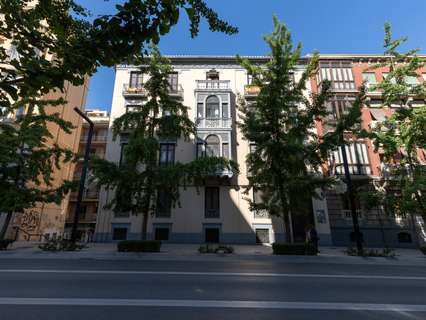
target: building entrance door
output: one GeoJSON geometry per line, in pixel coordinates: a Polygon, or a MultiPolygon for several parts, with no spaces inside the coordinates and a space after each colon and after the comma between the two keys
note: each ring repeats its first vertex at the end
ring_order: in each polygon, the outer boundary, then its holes
{"type": "Polygon", "coordinates": [[[255,230],[256,234],[256,243],[260,244],[265,243],[270,243],[269,233],[269,229],[257,229],[255,230]]]}
{"type": "Polygon", "coordinates": [[[205,242],[208,243],[219,243],[219,228],[205,228],[205,242]]]}

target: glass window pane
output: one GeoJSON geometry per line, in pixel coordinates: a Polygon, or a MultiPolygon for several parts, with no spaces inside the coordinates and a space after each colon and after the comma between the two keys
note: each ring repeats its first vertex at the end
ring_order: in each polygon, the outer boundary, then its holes
{"type": "Polygon", "coordinates": [[[229,110],[228,103],[222,103],[222,118],[229,118],[228,111],[229,113],[229,110]]]}
{"type": "Polygon", "coordinates": [[[228,160],[229,158],[229,144],[227,143],[223,143],[223,157],[227,158],[228,160]]]}
{"type": "Polygon", "coordinates": [[[219,157],[220,155],[220,142],[219,138],[215,135],[211,135],[206,138],[206,155],[209,156],[214,156],[219,157]]]}
{"type": "Polygon", "coordinates": [[[219,118],[220,114],[219,108],[220,109],[219,101],[218,97],[214,96],[209,96],[206,101],[206,118],[219,118]]]}
{"type": "Polygon", "coordinates": [[[202,103],[198,103],[197,106],[197,117],[199,118],[203,118],[203,108],[204,104],[202,103]]]}

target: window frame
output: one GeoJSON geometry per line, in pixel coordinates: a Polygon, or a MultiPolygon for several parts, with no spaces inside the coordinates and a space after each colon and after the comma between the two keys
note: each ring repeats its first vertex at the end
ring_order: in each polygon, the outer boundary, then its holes
{"type": "Polygon", "coordinates": [[[172,166],[175,162],[176,147],[176,143],[173,143],[167,142],[165,143],[160,143],[159,148],[159,165],[163,167],[172,166]],[[165,151],[166,157],[166,161],[162,161],[162,157],[163,151],[165,151]],[[170,157],[170,151],[171,153],[171,160],[170,157]],[[165,148],[165,150],[162,149],[165,148]]]}
{"type": "Polygon", "coordinates": [[[206,186],[205,189],[205,200],[204,198],[205,206],[205,218],[220,218],[220,187],[216,186],[206,186]]]}

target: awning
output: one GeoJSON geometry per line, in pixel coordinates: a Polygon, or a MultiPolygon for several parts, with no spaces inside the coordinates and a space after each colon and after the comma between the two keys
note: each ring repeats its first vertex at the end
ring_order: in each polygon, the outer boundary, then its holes
{"type": "Polygon", "coordinates": [[[381,122],[385,121],[386,119],[384,111],[382,108],[370,108],[369,110],[374,120],[381,122]]]}

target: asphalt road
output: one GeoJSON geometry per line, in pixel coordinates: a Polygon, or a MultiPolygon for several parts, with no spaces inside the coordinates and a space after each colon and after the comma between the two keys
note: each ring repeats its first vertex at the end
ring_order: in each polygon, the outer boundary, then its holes
{"type": "Polygon", "coordinates": [[[134,319],[287,319],[325,319],[329,320],[376,319],[426,319],[426,268],[421,266],[312,264],[271,261],[122,261],[91,260],[3,259],[0,263],[0,320],[66,319],[117,319],[121,320],[134,319]]]}

